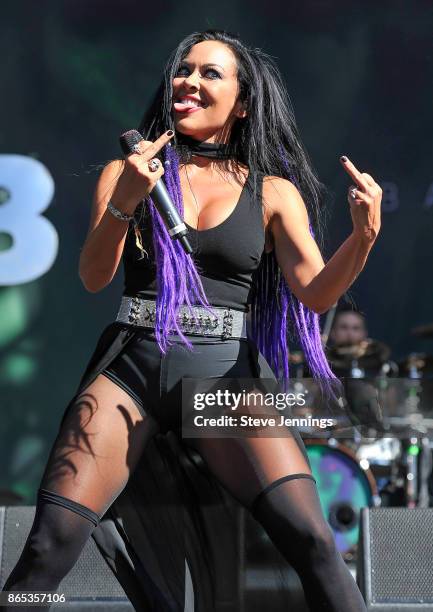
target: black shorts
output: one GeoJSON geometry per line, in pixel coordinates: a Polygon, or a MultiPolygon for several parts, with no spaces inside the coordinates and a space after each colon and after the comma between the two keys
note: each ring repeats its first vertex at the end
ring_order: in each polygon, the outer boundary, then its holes
{"type": "Polygon", "coordinates": [[[257,351],[253,350],[252,341],[245,339],[222,339],[210,337],[187,335],[193,346],[193,352],[188,349],[177,335],[170,336],[174,343],[164,355],[158,346],[153,330],[144,330],[140,329],[126,346],[101,373],[118,385],[130,395],[144,416],[150,414],[158,423],[162,432],[172,429],[177,430],[181,422],[182,400],[182,378],[275,378],[272,370],[260,354],[260,370],[257,360],[257,351]]]}

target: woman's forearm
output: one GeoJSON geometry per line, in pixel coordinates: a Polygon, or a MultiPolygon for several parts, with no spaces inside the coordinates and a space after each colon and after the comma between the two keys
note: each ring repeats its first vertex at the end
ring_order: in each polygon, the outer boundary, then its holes
{"type": "Polygon", "coordinates": [[[79,275],[85,287],[88,291],[95,292],[99,291],[109,284],[114,276],[118,267],[122,254],[125,240],[128,228],[128,221],[123,221],[115,218],[107,209],[101,218],[99,223],[87,237],[85,242],[81,250],[79,264],[79,275]]]}
{"type": "Polygon", "coordinates": [[[154,142],[141,140],[139,144],[140,152],[131,153],[123,160],[114,160],[104,168],[96,187],[93,203],[91,227],[81,251],[79,265],[79,276],[88,291],[96,292],[102,289],[110,283],[115,274],[121,258],[127,233],[129,222],[117,219],[105,208],[110,200],[117,209],[129,216],[133,215],[139,202],[146,198],[164,173],[162,163],[157,170],[150,168],[149,163],[174,135],[174,131],[170,130],[163,134],[154,142]]]}
{"type": "Polygon", "coordinates": [[[326,312],[345,293],[355,280],[364,267],[369,253],[375,241],[369,241],[358,234],[352,233],[342,244],[318,274],[313,279],[305,290],[305,294],[309,296],[309,301],[317,306],[314,309],[321,313],[326,312]]]}

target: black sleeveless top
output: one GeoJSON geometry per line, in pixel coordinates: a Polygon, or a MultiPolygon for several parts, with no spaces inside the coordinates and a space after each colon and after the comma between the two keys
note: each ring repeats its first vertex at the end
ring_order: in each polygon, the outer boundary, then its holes
{"type": "MultiPolygon", "coordinates": [[[[223,222],[212,228],[198,231],[186,224],[189,230],[188,235],[193,251],[192,255],[210,305],[225,306],[247,312],[251,293],[252,277],[259,264],[264,251],[265,239],[261,197],[255,202],[252,193],[252,177],[249,173],[235,208],[223,222]]],[[[149,255],[140,260],[141,252],[136,245],[132,220],[129,226],[122,257],[125,282],[123,295],[130,296],[138,295],[147,299],[155,299],[157,294],[156,277],[156,266],[153,247],[151,217],[146,205],[140,204],[135,213],[141,233],[143,247],[149,255]]],[[[258,193],[262,193],[262,174],[259,178],[258,193]]]]}

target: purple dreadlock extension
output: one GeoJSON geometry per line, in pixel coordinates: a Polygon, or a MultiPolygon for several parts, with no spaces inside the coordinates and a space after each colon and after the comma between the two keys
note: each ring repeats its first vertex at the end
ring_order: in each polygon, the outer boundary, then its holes
{"type": "MultiPolygon", "coordinates": [[[[287,341],[288,314],[295,327],[313,377],[317,379],[322,388],[330,379],[337,380],[330,369],[322,348],[317,314],[305,307],[291,292],[280,270],[273,251],[269,254],[264,254],[253,279],[251,310],[252,336],[258,347],[269,363],[277,378],[284,381],[285,389],[289,378],[289,354],[287,341]]],[[[188,348],[193,351],[193,347],[179,326],[177,317],[179,308],[183,303],[189,306],[198,303],[212,313],[193,259],[186,254],[178,242],[172,240],[153,204],[149,197],[153,229],[153,240],[157,270],[157,287],[155,333],[160,350],[165,353],[170,343],[170,334],[177,333],[188,348]]],[[[179,213],[183,219],[183,201],[179,175],[179,157],[170,144],[163,148],[165,170],[164,179],[168,191],[179,213]]]]}
{"type": "MultiPolygon", "coordinates": [[[[277,377],[287,390],[289,375],[288,327],[288,314],[295,329],[310,370],[326,397],[335,399],[333,384],[338,380],[330,368],[324,352],[321,339],[318,314],[303,305],[290,290],[279,267],[273,250],[270,254],[263,254],[261,262],[253,280],[252,303],[252,333],[257,345],[269,363],[277,377]]],[[[281,148],[281,157],[292,182],[300,190],[299,184],[287,161],[281,148]]],[[[310,232],[314,238],[314,233],[310,222],[310,232]]]]}
{"type": "MultiPolygon", "coordinates": [[[[170,334],[177,333],[188,348],[193,351],[193,346],[181,330],[178,320],[178,309],[183,304],[190,306],[198,303],[212,313],[212,309],[208,302],[198,273],[192,257],[186,254],[178,241],[172,240],[154,205],[153,201],[149,197],[153,231],[153,243],[156,260],[157,274],[157,286],[155,334],[160,349],[164,354],[171,343],[170,334]]],[[[167,190],[182,219],[183,217],[183,201],[179,177],[179,158],[169,143],[163,150],[165,171],[164,177],[167,190]]]]}

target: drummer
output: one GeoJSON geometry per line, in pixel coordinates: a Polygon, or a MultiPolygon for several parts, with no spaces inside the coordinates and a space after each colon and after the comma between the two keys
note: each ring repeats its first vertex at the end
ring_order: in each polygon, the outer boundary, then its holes
{"type": "Polygon", "coordinates": [[[388,346],[382,342],[368,337],[368,331],[366,317],[360,310],[354,308],[351,304],[346,303],[338,306],[331,329],[327,349],[327,355],[334,373],[339,377],[362,378],[373,378],[387,373],[393,363],[388,360],[391,352],[388,346]]]}
{"type": "Polygon", "coordinates": [[[382,427],[381,420],[382,416],[377,394],[376,386],[372,380],[383,372],[383,368],[390,354],[389,348],[384,344],[368,337],[368,331],[366,318],[360,310],[354,308],[351,304],[346,303],[338,306],[329,336],[327,355],[333,371],[341,379],[345,379],[345,391],[349,409],[354,417],[353,422],[364,426],[368,429],[373,426],[377,433],[382,427]],[[370,379],[370,383],[366,380],[357,382],[352,379],[362,379],[370,379]]]}
{"type": "Polygon", "coordinates": [[[331,346],[348,346],[358,344],[362,341],[367,339],[368,334],[365,316],[358,310],[354,310],[352,306],[346,305],[338,306],[329,338],[331,346]]]}

